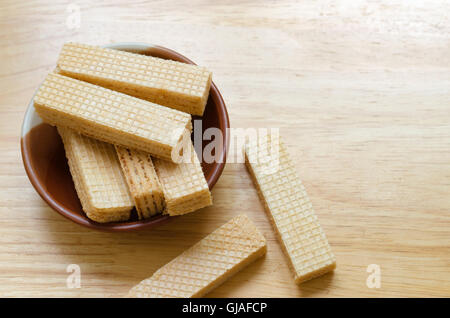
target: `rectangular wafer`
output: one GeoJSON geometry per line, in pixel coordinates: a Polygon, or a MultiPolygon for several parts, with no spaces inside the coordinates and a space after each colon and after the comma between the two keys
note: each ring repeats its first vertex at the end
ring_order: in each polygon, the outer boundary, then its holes
{"type": "Polygon", "coordinates": [[[164,205],[164,198],[160,183],[156,174],[152,160],[149,154],[145,152],[134,150],[130,150],[116,145],[116,151],[126,180],[137,211],[139,219],[148,218],[162,212],[164,205]]]}
{"type": "Polygon", "coordinates": [[[154,273],[150,278],[144,280],[129,291],[127,297],[148,298],[186,298],[201,297],[219,285],[246,266],[265,254],[266,250],[266,241],[264,237],[246,215],[239,215],[213,232],[154,273]]]}
{"type": "Polygon", "coordinates": [[[284,145],[279,139],[268,136],[260,136],[258,140],[253,140],[246,144],[245,149],[246,165],[251,175],[260,197],[265,206],[266,211],[277,233],[280,242],[294,272],[296,283],[300,283],[326,273],[334,269],[336,265],[335,259],[323,230],[318,221],[304,187],[298,176],[294,165],[290,158],[284,145]]]}
{"type": "Polygon", "coordinates": [[[180,142],[185,129],[191,129],[191,115],[107,89],[54,73],[50,73],[40,87],[34,99],[34,107],[41,118],[50,124],[73,129],[93,138],[132,149],[142,150],[150,153],[155,156],[171,160],[171,152],[180,142]]]}
{"type": "Polygon", "coordinates": [[[102,142],[82,135],[70,129],[66,128],[58,127],[58,131],[62,139],[64,146],[66,155],[76,190],[84,211],[89,218],[97,222],[108,222],[129,220],[130,212],[133,207],[133,203],[124,178],[122,174],[120,165],[113,145],[102,142]]]}
{"type": "Polygon", "coordinates": [[[189,140],[189,144],[187,148],[188,152],[186,155],[189,159],[188,162],[175,163],[155,158],[153,160],[156,171],[163,190],[166,206],[164,214],[175,215],[181,215],[194,211],[212,204],[212,197],[198,158],[191,141],[189,140]]]}
{"type": "Polygon", "coordinates": [[[57,63],[59,71],[62,74],[108,88],[162,105],[173,108],[192,114],[201,116],[204,111],[208,96],[211,83],[211,72],[204,68],[194,65],[138,54],[117,50],[75,43],[66,43],[63,47],[57,63]]]}

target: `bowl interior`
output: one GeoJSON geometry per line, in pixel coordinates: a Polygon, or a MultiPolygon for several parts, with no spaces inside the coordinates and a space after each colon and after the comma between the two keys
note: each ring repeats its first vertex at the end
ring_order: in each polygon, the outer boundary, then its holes
{"type": "MultiPolygon", "coordinates": [[[[80,202],[76,193],[65,155],[64,147],[55,127],[43,123],[35,112],[32,100],[25,115],[22,131],[21,148],[25,168],[31,182],[43,199],[54,209],[61,214],[79,224],[96,229],[110,231],[123,231],[147,228],[160,224],[172,218],[168,216],[158,216],[144,220],[138,220],[134,209],[130,221],[100,224],[87,218],[82,210],[80,202]]],[[[221,159],[217,162],[207,163],[202,160],[202,169],[210,189],[214,186],[223,170],[226,158],[226,151],[229,143],[228,136],[229,121],[224,102],[217,87],[212,83],[206,108],[203,117],[193,116],[193,120],[201,120],[202,132],[211,127],[219,128],[222,132],[224,146],[219,155],[221,159]]],[[[169,49],[158,46],[153,46],[142,44],[119,44],[106,46],[108,47],[193,64],[189,59],[169,49]]],[[[202,150],[205,145],[210,141],[203,141],[202,150]]]]}

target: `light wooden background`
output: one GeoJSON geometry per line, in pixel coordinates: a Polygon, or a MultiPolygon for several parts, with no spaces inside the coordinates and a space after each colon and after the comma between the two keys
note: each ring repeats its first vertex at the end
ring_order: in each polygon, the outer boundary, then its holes
{"type": "Polygon", "coordinates": [[[446,1],[227,1],[74,1],[81,9],[81,23],[78,29],[67,28],[68,1],[31,1],[1,0],[0,9],[0,296],[122,296],[131,287],[238,213],[247,213],[268,239],[268,255],[211,292],[211,297],[271,297],[450,296],[450,4],[446,1]],[[66,40],[94,44],[131,41],[152,43],[169,47],[210,68],[227,104],[233,127],[279,127],[293,157],[337,258],[338,266],[335,273],[298,286],[294,284],[284,258],[243,164],[229,164],[213,191],[215,206],[183,217],[150,231],[122,234],[94,232],[74,224],[52,211],[34,191],[23,170],[19,145],[20,126],[27,105],[39,83],[54,66],[61,47],[66,40]],[[82,268],[82,289],[68,289],[66,267],[73,262],[82,268]],[[381,289],[369,289],[366,285],[368,264],[378,264],[381,268],[381,289]]]}

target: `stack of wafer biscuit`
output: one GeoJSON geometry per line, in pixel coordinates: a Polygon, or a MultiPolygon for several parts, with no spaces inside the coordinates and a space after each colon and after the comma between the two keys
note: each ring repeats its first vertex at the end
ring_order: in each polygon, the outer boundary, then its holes
{"type": "MultiPolygon", "coordinates": [[[[211,81],[211,73],[203,67],[105,48],[73,43],[64,44],[55,70],[47,76],[34,98],[35,110],[44,121],[57,127],[62,139],[75,187],[84,211],[91,220],[99,222],[127,221],[130,217],[130,212],[135,206],[138,219],[150,218],[158,214],[179,215],[191,212],[212,204],[211,195],[197,156],[191,156],[192,162],[177,164],[172,157],[184,151],[183,136],[192,130],[191,114],[202,116],[208,98],[211,81]]],[[[186,147],[189,152],[193,148],[190,142],[186,147]]]]}
{"type": "MultiPolygon", "coordinates": [[[[211,194],[193,145],[189,137],[192,128],[191,115],[203,115],[211,82],[211,73],[202,67],[98,47],[69,43],[61,51],[56,71],[49,74],[33,100],[36,110],[45,122],[56,126],[64,144],[66,155],[77,193],[86,216],[97,223],[128,221],[134,206],[139,221],[161,214],[178,215],[189,213],[212,204],[211,194]]],[[[244,145],[246,164],[294,275],[295,283],[301,283],[335,269],[336,261],[304,188],[284,145],[277,136],[261,136],[244,145]]],[[[127,297],[201,297],[246,266],[266,253],[266,240],[246,215],[239,215],[209,235],[130,290],[127,297]]]]}

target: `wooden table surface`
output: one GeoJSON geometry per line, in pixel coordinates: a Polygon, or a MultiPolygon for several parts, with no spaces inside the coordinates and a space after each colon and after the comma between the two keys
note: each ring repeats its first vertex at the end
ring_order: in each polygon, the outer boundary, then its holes
{"type": "Polygon", "coordinates": [[[0,296],[62,296],[66,297],[122,296],[128,289],[237,214],[246,212],[268,239],[268,252],[265,258],[256,262],[210,293],[210,297],[313,297],[450,296],[450,4],[446,1],[317,1],[181,1],[73,1],[28,1],[1,0],[0,8],[0,296]],[[38,85],[54,66],[61,46],[67,41],[102,44],[117,42],[147,42],[172,48],[211,70],[227,104],[232,127],[278,127],[289,148],[337,259],[336,272],[299,286],[295,285],[285,259],[243,164],[228,164],[213,191],[214,206],[179,218],[167,224],[148,231],[121,234],[94,232],[73,223],[54,212],[43,202],[27,179],[22,163],[19,145],[20,128],[26,107],[38,85]],[[68,264],[78,264],[81,269],[81,289],[66,288],[68,264]],[[381,288],[371,288],[366,285],[369,264],[378,264],[381,270],[381,288]],[[76,17],[78,8],[80,13],[79,26],[76,17]]]}

